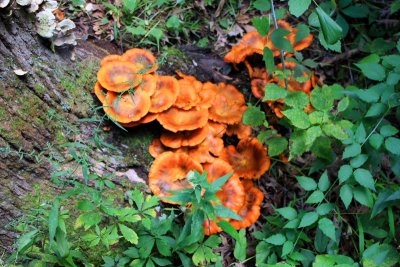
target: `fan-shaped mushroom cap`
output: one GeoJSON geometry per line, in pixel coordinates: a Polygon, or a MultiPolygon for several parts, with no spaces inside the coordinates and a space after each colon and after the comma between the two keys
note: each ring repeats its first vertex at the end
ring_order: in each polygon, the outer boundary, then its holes
{"type": "Polygon", "coordinates": [[[133,93],[129,93],[129,92],[121,94],[112,91],[108,91],[106,98],[106,103],[104,107],[106,114],[116,121],[123,123],[127,123],[140,120],[143,117],[148,113],[150,106],[150,98],[147,92],[141,90],[137,90],[133,93]]]}
{"type": "Polygon", "coordinates": [[[204,142],[208,144],[209,148],[209,152],[210,152],[215,156],[219,156],[222,152],[224,148],[224,143],[222,138],[226,131],[226,126],[225,124],[217,123],[210,121],[209,122],[209,132],[204,142]]]}
{"type": "Polygon", "coordinates": [[[168,147],[173,148],[178,148],[184,146],[190,146],[190,147],[198,145],[207,137],[209,130],[208,125],[204,126],[204,127],[190,131],[180,131],[176,133],[175,133],[168,131],[164,131],[161,135],[160,140],[162,144],[168,147]]]}
{"type": "Polygon", "coordinates": [[[168,151],[168,148],[163,145],[162,144],[160,140],[161,139],[156,138],[154,140],[153,138],[151,145],[149,147],[149,152],[152,157],[156,158],[161,154],[168,151]]]}
{"type": "Polygon", "coordinates": [[[157,119],[158,115],[158,113],[147,113],[144,117],[137,121],[130,122],[128,123],[120,123],[120,125],[126,128],[129,128],[137,126],[142,124],[146,124],[151,122],[157,119]]]}
{"type": "Polygon", "coordinates": [[[104,89],[99,82],[96,82],[94,89],[94,92],[97,97],[102,104],[104,105],[106,100],[107,90],[104,89]]]}
{"type": "Polygon", "coordinates": [[[120,61],[124,61],[124,60],[121,55],[110,54],[112,55],[108,55],[103,58],[100,63],[100,66],[103,66],[111,62],[120,61]]]}
{"type": "MultiPolygon", "coordinates": [[[[195,170],[202,173],[203,169],[201,165],[192,159],[187,155],[183,153],[165,152],[158,156],[154,161],[149,171],[149,177],[148,181],[150,190],[156,195],[163,197],[170,196],[169,190],[179,190],[192,187],[188,181],[187,182],[186,176],[190,171],[195,170]]],[[[168,203],[175,204],[175,203],[161,199],[163,201],[168,203]]]]}
{"type": "Polygon", "coordinates": [[[178,150],[186,153],[193,159],[197,162],[202,163],[210,163],[214,161],[216,159],[211,155],[210,154],[210,148],[208,143],[207,142],[203,142],[197,146],[191,148],[183,147],[178,150]]]}
{"type": "Polygon", "coordinates": [[[151,96],[154,94],[157,87],[157,82],[158,80],[157,75],[151,74],[147,74],[142,76],[142,80],[141,81],[137,87],[147,92],[148,92],[149,96],[151,96]]]}
{"type": "Polygon", "coordinates": [[[135,63],[140,64],[140,69],[141,73],[150,73],[155,71],[158,67],[156,60],[156,59],[153,54],[149,51],[142,49],[137,48],[133,48],[125,52],[122,56],[127,61],[135,63]]]}
{"type": "Polygon", "coordinates": [[[101,67],[97,74],[98,80],[102,86],[108,90],[116,92],[122,92],[134,87],[140,83],[141,79],[141,75],[136,74],[140,69],[140,65],[125,61],[113,61],[108,63],[101,67]]]}
{"type": "Polygon", "coordinates": [[[251,126],[247,125],[245,125],[241,122],[236,124],[230,125],[227,126],[226,133],[229,136],[235,135],[240,139],[242,139],[250,137],[252,133],[252,129],[251,126]]]}
{"type": "Polygon", "coordinates": [[[242,221],[235,220],[231,220],[230,223],[236,228],[234,229],[246,228],[250,226],[255,223],[258,219],[260,215],[260,207],[264,197],[263,192],[258,189],[254,187],[252,187],[248,189],[246,188],[245,190],[246,194],[245,199],[245,203],[241,210],[237,214],[242,217],[242,221]]]}
{"type": "MultiPolygon", "coordinates": [[[[203,224],[205,235],[207,235],[207,236],[221,232],[222,230],[217,224],[217,223],[210,219],[211,220],[206,219],[203,224]]],[[[217,222],[218,221],[222,220],[231,221],[226,219],[217,218],[217,222]]]]}
{"type": "Polygon", "coordinates": [[[262,55],[266,42],[266,37],[262,37],[257,31],[253,31],[245,34],[240,42],[232,47],[232,49],[229,53],[225,55],[224,60],[228,62],[237,64],[243,62],[245,58],[256,53],[262,55]]]}
{"type": "Polygon", "coordinates": [[[270,160],[267,156],[267,150],[260,141],[256,138],[248,138],[240,141],[236,148],[231,145],[226,147],[220,156],[220,158],[224,160],[230,164],[234,168],[235,172],[239,177],[255,179],[259,178],[269,169],[270,165],[270,160]]]}
{"type": "Polygon", "coordinates": [[[207,82],[203,84],[202,87],[198,93],[198,95],[200,99],[198,105],[201,108],[210,108],[212,105],[218,89],[217,85],[210,82],[207,82]]]}
{"type": "Polygon", "coordinates": [[[217,89],[217,93],[214,99],[213,104],[209,109],[209,119],[218,122],[229,124],[234,124],[240,122],[242,117],[243,113],[247,107],[245,105],[245,100],[243,94],[236,89],[233,85],[228,85],[224,83],[219,83],[217,89]]]}
{"type": "Polygon", "coordinates": [[[252,79],[251,82],[251,90],[253,94],[256,98],[263,98],[265,93],[264,90],[264,89],[267,84],[267,83],[265,80],[261,79],[252,79]]]}
{"type": "Polygon", "coordinates": [[[179,86],[179,93],[177,98],[176,101],[173,106],[183,109],[187,110],[190,109],[198,104],[200,100],[198,93],[193,83],[193,82],[188,79],[180,79],[182,80],[178,80],[179,86]]]}
{"type": "MultiPolygon", "coordinates": [[[[222,205],[230,209],[236,213],[238,213],[244,205],[245,193],[243,186],[239,178],[236,174],[233,174],[216,194],[221,201],[222,205]]],[[[217,158],[211,163],[207,163],[203,165],[204,170],[207,171],[207,178],[209,183],[210,183],[227,174],[233,172],[233,168],[226,162],[222,160],[217,158]]]]}
{"type": "Polygon", "coordinates": [[[164,128],[170,131],[175,132],[187,130],[194,130],[203,127],[207,124],[208,118],[208,109],[199,109],[193,108],[189,110],[184,110],[173,107],[168,110],[164,112],[159,115],[158,119],[157,119],[164,128]]]}
{"type": "Polygon", "coordinates": [[[150,112],[154,113],[158,113],[166,110],[170,108],[175,102],[179,93],[179,85],[178,81],[174,78],[169,76],[158,76],[157,81],[157,86],[154,93],[151,97],[151,103],[150,112]]]}

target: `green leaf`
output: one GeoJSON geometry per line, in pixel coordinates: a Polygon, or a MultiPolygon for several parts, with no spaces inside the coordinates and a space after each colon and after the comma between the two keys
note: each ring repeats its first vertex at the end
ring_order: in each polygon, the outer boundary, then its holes
{"type": "Polygon", "coordinates": [[[385,140],[385,147],[387,150],[395,155],[400,155],[400,139],[392,137],[390,137],[385,140]]]}
{"type": "Polygon", "coordinates": [[[306,144],[307,146],[311,146],[318,137],[322,136],[322,134],[323,134],[321,129],[320,126],[313,126],[306,130],[306,134],[305,139],[306,137],[306,144]]]}
{"type": "Polygon", "coordinates": [[[239,235],[238,239],[236,239],[236,242],[234,250],[234,256],[237,260],[242,261],[243,261],[246,259],[247,253],[247,246],[246,229],[242,229],[244,228],[240,229],[238,236],[239,235]]]}
{"type": "Polygon", "coordinates": [[[259,10],[259,11],[264,12],[270,10],[271,6],[270,0],[257,0],[253,2],[254,9],[255,8],[259,10]]]}
{"type": "Polygon", "coordinates": [[[359,143],[363,143],[366,137],[366,131],[364,126],[362,122],[357,128],[354,136],[355,137],[355,141],[359,143]]]}
{"type": "Polygon", "coordinates": [[[355,143],[346,147],[343,154],[342,158],[344,159],[354,157],[360,154],[361,152],[361,148],[360,144],[356,143],[355,143]]]}
{"type": "Polygon", "coordinates": [[[136,9],[138,6],[138,0],[125,0],[121,1],[123,2],[123,10],[124,8],[126,12],[130,12],[133,13],[136,9]]]}
{"type": "Polygon", "coordinates": [[[279,155],[285,151],[288,145],[288,142],[286,138],[277,136],[279,137],[274,137],[268,140],[267,140],[266,144],[268,145],[268,154],[271,158],[272,157],[279,155]]]}
{"type": "Polygon", "coordinates": [[[271,244],[276,245],[283,245],[285,243],[286,239],[286,237],[284,235],[280,234],[277,234],[273,235],[265,239],[264,241],[271,244]]]}
{"type": "Polygon", "coordinates": [[[159,28],[153,28],[153,29],[149,31],[149,35],[155,38],[158,44],[159,40],[160,41],[164,34],[162,30],[159,28]]]}
{"type": "Polygon", "coordinates": [[[374,187],[375,182],[370,172],[371,171],[369,171],[365,169],[359,168],[360,169],[356,169],[353,173],[355,180],[361,185],[374,191],[375,191],[375,185],[374,187]]]}
{"type": "Polygon", "coordinates": [[[267,47],[264,47],[263,56],[263,60],[265,63],[266,68],[269,73],[273,71],[275,67],[274,58],[273,53],[271,49],[267,47]]]}
{"type": "Polygon", "coordinates": [[[301,220],[299,225],[298,227],[300,228],[309,226],[316,222],[318,219],[318,214],[315,212],[308,212],[306,213],[305,213],[301,220]]]}
{"type": "Polygon", "coordinates": [[[382,126],[380,130],[380,134],[384,137],[388,137],[396,135],[399,131],[398,129],[389,124],[382,126]]]}
{"type": "Polygon", "coordinates": [[[355,157],[356,158],[351,159],[350,164],[353,168],[358,168],[362,166],[368,159],[368,155],[365,154],[361,154],[355,157]]]}
{"type": "Polygon", "coordinates": [[[300,185],[304,190],[308,191],[312,191],[316,189],[317,189],[317,184],[314,180],[314,179],[304,176],[296,176],[296,178],[298,181],[300,185]]]}
{"type": "Polygon", "coordinates": [[[122,234],[125,239],[129,242],[133,244],[138,244],[138,240],[139,240],[137,235],[135,231],[128,227],[122,224],[119,224],[119,227],[122,234]]]}
{"type": "Polygon", "coordinates": [[[299,109],[288,109],[281,112],[288,118],[291,123],[291,124],[300,129],[306,129],[311,126],[311,124],[308,115],[303,110],[299,109]]]}
{"type": "Polygon", "coordinates": [[[214,206],[217,216],[225,218],[231,218],[237,220],[242,220],[242,218],[234,212],[228,208],[224,206],[220,205],[215,205],[217,206],[214,206]]]}
{"type": "Polygon", "coordinates": [[[283,228],[291,229],[295,229],[299,227],[298,226],[300,221],[297,217],[296,219],[291,220],[287,223],[285,224],[283,228]]]}
{"type": "Polygon", "coordinates": [[[251,21],[253,25],[261,36],[265,36],[269,33],[270,29],[270,18],[266,16],[262,17],[256,17],[252,19],[251,20],[251,21]]]}
{"type": "Polygon", "coordinates": [[[38,229],[35,229],[31,231],[27,233],[26,233],[19,237],[16,243],[18,253],[23,254],[24,254],[26,250],[30,248],[34,243],[37,235],[38,233],[38,229]]]}
{"type": "Polygon", "coordinates": [[[329,122],[330,115],[328,113],[320,111],[315,110],[309,114],[309,117],[311,124],[315,125],[316,124],[318,125],[329,122]]]}
{"type": "Polygon", "coordinates": [[[362,265],[368,267],[380,267],[378,266],[386,267],[397,266],[400,261],[400,255],[396,248],[389,244],[385,243],[382,244],[376,243],[373,244],[365,250],[362,256],[362,265]]]}
{"type": "Polygon", "coordinates": [[[227,221],[223,220],[222,220],[217,223],[218,227],[219,225],[223,231],[227,233],[233,238],[236,240],[240,239],[239,238],[239,235],[235,228],[227,221]]]}
{"type": "Polygon", "coordinates": [[[291,107],[300,109],[304,109],[309,103],[309,98],[307,94],[303,92],[299,91],[300,92],[289,92],[287,96],[285,98],[285,104],[291,107]]]}
{"type": "Polygon", "coordinates": [[[369,9],[367,5],[365,4],[357,4],[350,6],[342,10],[342,13],[349,17],[354,18],[364,18],[368,17],[369,11],[369,9]]]}
{"type": "Polygon", "coordinates": [[[166,24],[165,24],[167,28],[175,30],[180,30],[182,26],[182,22],[180,20],[176,15],[172,15],[167,19],[166,24]]]}
{"type": "Polygon", "coordinates": [[[260,107],[249,105],[245,112],[244,112],[242,120],[243,124],[248,125],[252,127],[257,127],[263,125],[263,124],[265,120],[265,113],[262,111],[261,111],[260,107]]]}
{"type": "Polygon", "coordinates": [[[57,227],[58,227],[59,217],[59,213],[60,203],[58,197],[54,202],[51,209],[49,216],[48,223],[49,233],[49,237],[50,241],[53,241],[55,236],[57,227]]]}
{"type": "Polygon", "coordinates": [[[354,199],[361,204],[366,206],[372,208],[373,204],[373,198],[371,193],[369,190],[369,189],[362,187],[355,187],[357,188],[353,188],[354,199]]]}
{"type": "Polygon", "coordinates": [[[330,219],[326,218],[321,218],[318,223],[318,227],[322,232],[325,235],[334,241],[336,241],[335,228],[334,224],[330,219]]]}
{"type": "Polygon", "coordinates": [[[320,204],[316,209],[317,213],[321,216],[323,216],[331,212],[335,207],[335,205],[331,203],[322,203],[324,204],[320,204]]]}
{"type": "Polygon", "coordinates": [[[337,109],[338,112],[341,112],[345,111],[348,107],[350,103],[350,98],[346,96],[346,97],[340,100],[338,104],[337,109]]]}
{"type": "Polygon", "coordinates": [[[330,185],[330,183],[327,171],[325,171],[321,176],[318,183],[318,188],[323,192],[324,192],[329,189],[330,185]]]}
{"type": "Polygon", "coordinates": [[[158,250],[161,255],[168,257],[172,255],[171,250],[171,248],[167,241],[163,239],[156,239],[156,245],[158,250]]]}
{"type": "Polygon", "coordinates": [[[274,46],[282,50],[289,52],[293,52],[293,48],[290,42],[287,38],[285,38],[290,32],[290,31],[283,28],[279,28],[272,31],[272,33],[270,35],[271,40],[274,46]]]}
{"type": "Polygon", "coordinates": [[[289,0],[288,4],[289,6],[289,12],[293,15],[297,17],[300,17],[309,7],[311,3],[311,0],[289,0]]]}
{"type": "Polygon", "coordinates": [[[358,64],[354,64],[362,71],[363,75],[370,79],[376,81],[383,81],[386,77],[385,69],[378,63],[356,63],[358,64]]]}
{"type": "Polygon", "coordinates": [[[381,115],[387,108],[388,107],[384,104],[382,103],[374,103],[368,110],[365,116],[366,117],[375,117],[381,115]]]}
{"type": "Polygon", "coordinates": [[[339,170],[338,172],[339,184],[341,184],[349,179],[353,173],[353,168],[349,165],[342,165],[339,170]]]}
{"type": "Polygon", "coordinates": [[[216,180],[211,183],[210,182],[210,186],[209,191],[218,192],[221,188],[233,174],[233,172],[230,172],[222,176],[216,180]]]}
{"type": "Polygon", "coordinates": [[[286,207],[282,208],[275,209],[276,213],[277,212],[283,217],[288,220],[291,220],[296,218],[297,216],[297,212],[294,208],[290,207],[286,207]]]}
{"type": "Polygon", "coordinates": [[[325,87],[317,87],[312,90],[311,97],[311,102],[312,106],[318,110],[324,111],[328,111],[332,109],[335,98],[333,92],[331,88],[327,86],[323,86],[325,87]]]}
{"type": "Polygon", "coordinates": [[[346,132],[339,124],[335,123],[327,123],[322,126],[322,130],[327,136],[331,136],[339,140],[343,140],[348,139],[349,136],[348,135],[346,132]]]}
{"type": "Polygon", "coordinates": [[[340,197],[346,208],[347,210],[352,200],[353,196],[353,191],[351,187],[347,184],[346,184],[342,186],[340,190],[340,197]]]}
{"type": "Polygon", "coordinates": [[[281,98],[285,98],[288,92],[283,88],[274,83],[270,83],[265,86],[265,95],[263,99],[263,101],[272,100],[276,100],[281,98]]]}
{"type": "Polygon", "coordinates": [[[282,257],[287,255],[293,251],[294,245],[293,241],[289,240],[287,240],[283,245],[282,249],[282,253],[281,255],[282,257]]]}
{"type": "Polygon", "coordinates": [[[375,133],[370,136],[369,141],[370,145],[377,150],[380,148],[384,140],[384,137],[382,135],[375,133]]]}
{"type": "Polygon", "coordinates": [[[307,199],[306,202],[308,204],[316,204],[322,202],[324,198],[324,193],[321,191],[319,190],[314,191],[307,199]]]}
{"type": "Polygon", "coordinates": [[[322,8],[318,7],[315,10],[317,14],[324,38],[325,39],[327,43],[331,45],[336,43],[342,36],[342,30],[340,26],[327,14],[325,12],[322,8]]]}
{"type": "Polygon", "coordinates": [[[318,37],[320,43],[325,49],[334,51],[338,53],[342,52],[341,51],[342,45],[340,40],[333,44],[328,44],[325,40],[323,33],[320,30],[318,37]]]}
{"type": "Polygon", "coordinates": [[[301,155],[306,151],[310,148],[308,148],[306,147],[305,140],[306,140],[305,135],[305,131],[296,131],[292,133],[290,139],[289,152],[290,152],[289,156],[289,160],[293,159],[296,156],[301,155]]]}
{"type": "MultiPolygon", "coordinates": [[[[305,38],[310,34],[310,30],[308,26],[300,23],[296,25],[297,30],[296,35],[295,43],[297,43],[305,38]]],[[[308,63],[306,62],[307,60],[307,58],[303,63],[304,65],[315,68],[317,66],[315,62],[311,59],[308,59],[308,63]],[[307,65],[309,64],[313,65],[311,66],[307,65]]]]}

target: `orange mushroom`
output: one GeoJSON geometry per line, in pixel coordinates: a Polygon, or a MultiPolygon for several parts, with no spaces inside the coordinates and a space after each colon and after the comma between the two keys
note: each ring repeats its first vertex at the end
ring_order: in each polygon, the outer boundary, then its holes
{"type": "Polygon", "coordinates": [[[200,100],[198,93],[193,83],[193,82],[188,79],[180,79],[182,80],[178,80],[179,86],[179,93],[177,98],[176,101],[173,106],[186,110],[190,109],[198,104],[200,100]]]}
{"type": "Polygon", "coordinates": [[[144,117],[137,121],[130,122],[128,123],[120,123],[120,125],[126,128],[129,128],[137,126],[142,124],[146,124],[151,122],[157,119],[158,115],[158,113],[147,113],[144,117]]]}
{"type": "Polygon", "coordinates": [[[237,64],[243,62],[247,57],[252,55],[255,53],[262,55],[267,39],[266,37],[262,37],[257,31],[253,31],[243,35],[242,39],[238,44],[233,46],[231,51],[225,55],[224,60],[231,63],[237,64]]]}
{"type": "Polygon", "coordinates": [[[156,158],[161,154],[168,151],[168,148],[164,146],[161,142],[159,138],[154,138],[156,139],[153,139],[151,144],[149,147],[149,152],[152,157],[156,158]]]}
{"type": "MultiPolygon", "coordinates": [[[[288,80],[288,87],[289,91],[293,92],[298,91],[302,91],[308,94],[310,94],[312,87],[312,83],[311,78],[312,78],[305,70],[303,73],[303,77],[305,77],[306,81],[302,83],[297,81],[294,77],[289,77],[288,80]]],[[[286,69],[293,70],[297,67],[295,62],[285,62],[285,65],[286,69]]],[[[276,83],[282,87],[285,87],[285,81],[283,80],[279,80],[278,76],[273,78],[273,79],[276,83]]],[[[281,69],[283,68],[282,63],[280,63],[276,66],[281,69]]]]}
{"type": "Polygon", "coordinates": [[[198,93],[199,99],[200,97],[198,105],[201,108],[207,108],[207,109],[211,107],[214,101],[214,99],[217,93],[218,88],[217,85],[210,82],[207,82],[203,84],[202,87],[198,93]]]}
{"type": "Polygon", "coordinates": [[[250,137],[252,133],[252,129],[251,126],[247,125],[245,125],[241,122],[236,124],[230,125],[227,126],[226,133],[228,136],[232,136],[235,135],[240,139],[242,139],[250,137]]]}
{"type": "Polygon", "coordinates": [[[263,192],[256,188],[252,186],[252,183],[244,182],[244,186],[246,194],[245,199],[245,203],[241,209],[238,214],[242,219],[242,221],[234,220],[229,221],[234,227],[236,230],[249,227],[257,221],[260,215],[260,207],[264,197],[263,192]]]}
{"type": "Polygon", "coordinates": [[[154,93],[151,97],[151,106],[149,111],[153,113],[158,113],[166,110],[170,108],[175,102],[178,96],[179,92],[179,85],[178,81],[174,78],[169,76],[158,76],[157,81],[157,86],[154,93]]]}
{"type": "Polygon", "coordinates": [[[109,91],[108,92],[105,100],[106,104],[104,107],[106,114],[114,120],[118,122],[124,123],[128,123],[139,120],[147,114],[149,110],[151,102],[148,93],[142,90],[137,90],[133,93],[128,92],[121,94],[115,92],[109,91]]]}
{"type": "Polygon", "coordinates": [[[224,160],[230,164],[233,168],[236,174],[240,177],[252,179],[258,179],[269,169],[270,165],[270,160],[267,154],[267,150],[260,141],[256,138],[247,138],[241,140],[238,144],[236,148],[232,145],[226,147],[220,156],[220,158],[224,160]]]}
{"type": "Polygon", "coordinates": [[[94,89],[94,92],[97,97],[102,104],[104,105],[106,100],[107,90],[104,89],[99,82],[96,82],[94,89]]]}
{"type": "Polygon", "coordinates": [[[206,142],[202,142],[197,146],[189,148],[184,147],[179,149],[181,151],[186,148],[186,151],[183,151],[188,154],[191,158],[200,163],[210,163],[214,161],[215,159],[210,153],[210,147],[208,143],[206,142]]]}
{"type": "Polygon", "coordinates": [[[205,127],[200,128],[190,131],[182,131],[175,133],[167,131],[164,131],[161,135],[160,139],[161,143],[167,147],[174,148],[179,148],[183,146],[190,146],[190,147],[198,145],[207,137],[209,130],[208,125],[203,126],[205,127]]]}
{"type": "Polygon", "coordinates": [[[140,83],[141,79],[141,75],[137,74],[140,69],[140,65],[124,61],[113,61],[101,67],[97,74],[98,80],[103,87],[108,90],[116,92],[122,92],[127,90],[136,86],[140,83]]]}
{"type": "Polygon", "coordinates": [[[160,197],[162,201],[168,203],[177,204],[162,198],[171,195],[170,190],[179,190],[192,187],[186,178],[187,174],[191,171],[195,170],[202,174],[203,169],[201,165],[192,159],[186,154],[182,153],[164,152],[155,159],[149,171],[149,177],[148,181],[150,190],[156,195],[160,197]]]}
{"type": "Polygon", "coordinates": [[[213,154],[215,156],[219,156],[222,152],[224,148],[224,143],[222,139],[222,138],[226,131],[226,126],[225,124],[217,123],[210,121],[209,122],[209,131],[207,136],[204,142],[208,144],[209,148],[209,152],[213,154]]]}
{"type": "Polygon", "coordinates": [[[175,132],[187,130],[194,130],[203,127],[207,124],[208,118],[208,109],[199,109],[193,108],[189,110],[184,110],[172,107],[164,112],[160,113],[157,119],[164,128],[170,131],[175,132]]]}
{"type": "Polygon", "coordinates": [[[140,65],[140,70],[141,74],[154,72],[158,67],[156,60],[156,59],[153,54],[149,51],[142,49],[136,48],[134,48],[127,51],[122,55],[123,59],[130,62],[135,63],[140,65]]]}
{"type": "Polygon", "coordinates": [[[148,92],[149,96],[151,96],[154,94],[157,87],[157,82],[158,80],[157,75],[151,74],[145,74],[147,75],[143,75],[141,80],[137,87],[134,89],[141,89],[147,92],[148,92]]]}

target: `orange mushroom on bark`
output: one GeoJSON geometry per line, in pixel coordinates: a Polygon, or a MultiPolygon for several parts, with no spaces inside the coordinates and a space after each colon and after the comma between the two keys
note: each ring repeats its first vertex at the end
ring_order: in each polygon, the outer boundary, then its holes
{"type": "Polygon", "coordinates": [[[169,151],[167,147],[166,147],[161,143],[160,139],[156,138],[152,140],[152,142],[149,147],[149,152],[152,157],[156,158],[161,154],[165,152],[169,151]]]}
{"type": "Polygon", "coordinates": [[[198,93],[192,81],[191,81],[187,79],[180,79],[182,80],[178,80],[179,86],[179,93],[177,98],[176,101],[173,106],[183,109],[187,110],[190,109],[198,104],[200,100],[198,93]]]}
{"type": "Polygon", "coordinates": [[[107,56],[106,56],[101,60],[100,65],[101,66],[103,66],[111,62],[119,61],[123,61],[125,60],[121,57],[123,56],[117,55],[112,54],[107,56]]]}
{"type": "Polygon", "coordinates": [[[158,67],[156,60],[156,59],[153,54],[149,51],[142,49],[137,48],[133,48],[125,52],[122,56],[124,60],[140,65],[140,70],[141,74],[154,72],[158,67]]]}
{"type": "Polygon", "coordinates": [[[180,190],[186,188],[192,188],[191,184],[187,181],[187,174],[191,171],[195,170],[202,174],[203,169],[201,165],[192,159],[186,154],[182,153],[166,152],[158,156],[154,161],[149,171],[149,187],[152,192],[156,195],[160,197],[162,201],[168,203],[177,204],[162,198],[171,195],[170,190],[180,190]]]}
{"type": "Polygon", "coordinates": [[[233,168],[235,172],[239,177],[253,179],[258,179],[269,169],[270,165],[270,160],[267,154],[267,150],[260,141],[256,138],[247,138],[241,140],[238,144],[236,148],[232,145],[226,147],[220,156],[220,158],[224,160],[230,164],[233,168]]]}
{"type": "Polygon", "coordinates": [[[149,110],[150,106],[150,98],[147,92],[141,90],[137,90],[133,93],[128,92],[121,94],[114,92],[108,91],[105,101],[104,110],[106,114],[114,120],[118,122],[124,123],[128,123],[139,120],[147,114],[149,110]]]}
{"type": "Polygon", "coordinates": [[[129,128],[137,126],[142,124],[146,124],[151,122],[157,119],[158,115],[158,113],[147,113],[145,116],[140,119],[140,120],[127,123],[120,123],[120,125],[126,128],[129,128]]]}
{"type": "Polygon", "coordinates": [[[242,139],[250,137],[252,133],[252,129],[251,126],[247,125],[245,125],[241,122],[236,124],[230,125],[227,126],[226,134],[229,136],[231,136],[235,135],[240,139],[242,139]]]}
{"type": "Polygon", "coordinates": [[[102,104],[104,105],[106,100],[107,90],[104,89],[99,82],[96,82],[94,89],[94,92],[97,97],[102,104]]]}
{"type": "Polygon", "coordinates": [[[122,92],[127,90],[136,86],[140,83],[141,79],[141,75],[137,74],[140,69],[139,65],[130,62],[124,61],[113,61],[101,67],[97,74],[97,78],[101,85],[106,89],[115,92],[122,92]]]}
{"type": "Polygon", "coordinates": [[[168,109],[174,104],[176,100],[179,93],[179,85],[178,81],[174,78],[169,76],[157,76],[157,85],[154,93],[151,97],[151,106],[149,111],[153,113],[159,113],[168,109]]]}
{"type": "Polygon", "coordinates": [[[159,115],[157,119],[164,128],[175,133],[179,131],[189,130],[193,130],[204,127],[207,123],[208,119],[208,109],[199,109],[193,108],[189,110],[184,110],[172,107],[159,115]]]}
{"type": "Polygon", "coordinates": [[[171,148],[179,148],[183,146],[188,146],[192,147],[200,144],[207,137],[209,130],[208,125],[204,126],[204,127],[190,131],[180,131],[176,133],[175,133],[168,131],[164,131],[161,135],[160,139],[163,145],[164,145],[171,148]]]}
{"type": "Polygon", "coordinates": [[[151,96],[154,94],[157,87],[157,82],[158,80],[157,75],[151,74],[145,74],[147,75],[143,75],[141,80],[139,84],[137,85],[136,89],[141,89],[147,92],[148,92],[149,96],[151,96]]]}

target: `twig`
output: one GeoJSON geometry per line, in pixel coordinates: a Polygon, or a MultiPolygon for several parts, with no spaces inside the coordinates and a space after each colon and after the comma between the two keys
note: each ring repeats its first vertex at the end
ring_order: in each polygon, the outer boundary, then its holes
{"type": "Polygon", "coordinates": [[[341,54],[336,55],[321,62],[321,65],[329,65],[341,60],[348,58],[362,51],[358,48],[356,48],[347,51],[341,54]]]}

